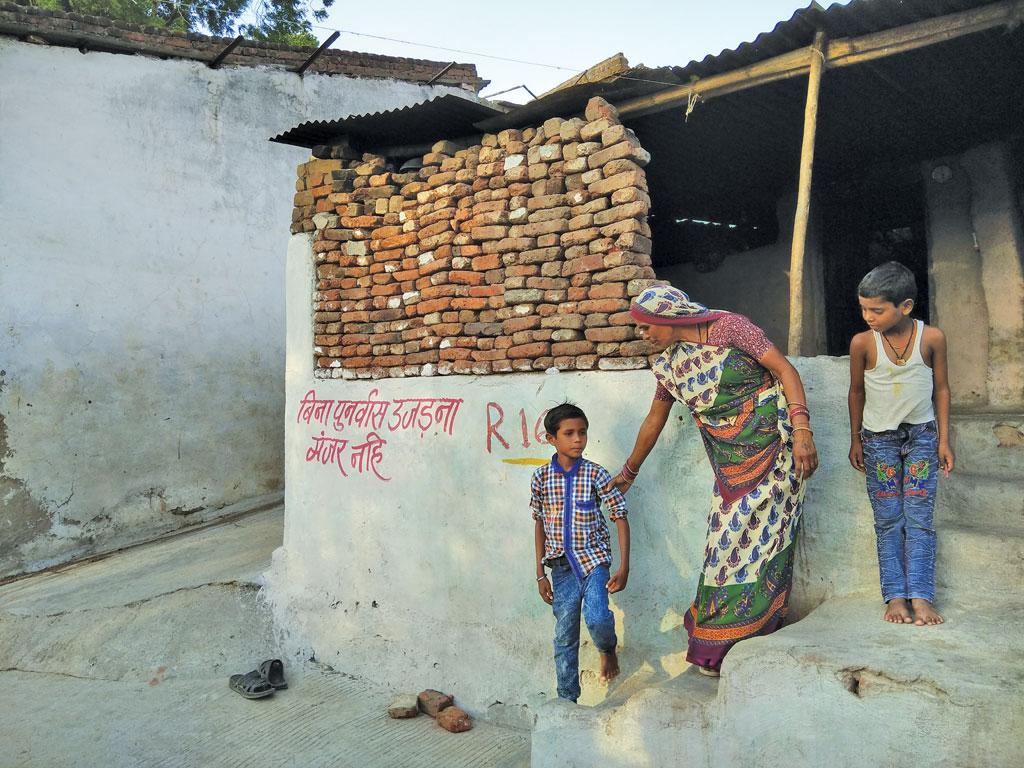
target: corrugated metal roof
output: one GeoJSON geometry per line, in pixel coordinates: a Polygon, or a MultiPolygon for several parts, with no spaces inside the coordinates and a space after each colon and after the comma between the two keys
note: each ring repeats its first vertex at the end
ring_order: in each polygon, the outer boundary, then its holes
{"type": "Polygon", "coordinates": [[[312,121],[303,123],[270,139],[274,142],[309,148],[330,142],[340,136],[347,136],[356,146],[365,145],[383,146],[427,143],[441,139],[458,137],[475,133],[474,123],[501,113],[501,109],[493,104],[451,94],[446,94],[410,106],[389,110],[350,116],[333,121],[312,121]]]}
{"type": "Polygon", "coordinates": [[[992,4],[994,0],[853,0],[846,4],[833,3],[827,7],[815,2],[796,10],[788,20],[778,22],[773,29],[737,46],[672,69],[683,83],[694,77],[704,77],[740,68],[811,44],[816,29],[823,29],[829,39],[835,39],[869,34],[925,20],[992,4]]]}
{"type": "Polygon", "coordinates": [[[789,19],[777,23],[773,29],[737,46],[683,65],[650,69],[640,66],[604,82],[593,83],[548,94],[506,114],[479,123],[477,127],[489,131],[538,123],[551,116],[570,117],[581,112],[590,96],[600,95],[614,103],[661,90],[662,86],[649,81],[660,81],[670,86],[741,68],[810,45],[817,29],[824,29],[829,39],[864,35],[928,19],[992,4],[993,0],[852,0],[846,5],[835,3],[825,7],[815,1],[795,11],[789,19]]]}
{"type": "MultiPolygon", "coordinates": [[[[821,86],[813,179],[817,189],[839,188],[873,169],[914,167],[922,161],[955,154],[985,142],[1022,134],[1024,107],[1020,83],[1024,82],[1024,27],[995,28],[866,63],[825,71],[821,86]]],[[[807,86],[806,76],[777,82],[699,102],[687,119],[682,106],[626,120],[653,158],[647,169],[651,195],[658,213],[664,216],[701,214],[706,218],[738,217],[753,204],[766,207],[796,188],[807,86]]],[[[893,6],[892,2],[857,0],[850,6],[893,6]]],[[[950,2],[934,1],[948,11],[963,10],[950,2]]]]}

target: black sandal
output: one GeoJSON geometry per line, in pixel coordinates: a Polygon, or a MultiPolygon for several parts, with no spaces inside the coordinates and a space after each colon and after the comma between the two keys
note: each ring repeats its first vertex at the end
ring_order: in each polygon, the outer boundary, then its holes
{"type": "Polygon", "coordinates": [[[251,699],[258,699],[273,695],[275,688],[265,680],[259,671],[252,671],[244,675],[240,674],[232,675],[229,679],[229,687],[244,698],[251,699]]]}
{"type": "Polygon", "coordinates": [[[259,667],[258,671],[264,681],[270,685],[276,690],[287,689],[288,685],[284,677],[284,672],[283,661],[276,659],[272,659],[263,662],[259,667]]]}

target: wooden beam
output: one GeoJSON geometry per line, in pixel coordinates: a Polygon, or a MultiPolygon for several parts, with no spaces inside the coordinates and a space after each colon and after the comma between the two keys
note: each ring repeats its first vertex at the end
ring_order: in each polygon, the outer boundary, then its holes
{"type": "Polygon", "coordinates": [[[798,192],[792,240],[789,282],[789,312],[788,355],[795,356],[802,354],[803,348],[804,325],[803,321],[804,307],[803,299],[805,254],[809,216],[814,149],[821,78],[827,53],[825,33],[820,29],[816,32],[810,55],[808,86],[804,117],[804,123],[799,172],[798,192]]]}
{"type": "MultiPolygon", "coordinates": [[[[992,4],[855,38],[842,38],[830,42],[825,67],[832,68],[850,66],[955,39],[959,37],[1003,26],[1011,26],[1024,20],[1024,0],[1003,0],[992,4]]],[[[811,47],[798,49],[742,68],[701,79],[689,84],[668,88],[662,91],[622,102],[617,105],[621,117],[628,118],[685,105],[693,92],[706,99],[809,73],[811,47]]]]}
{"type": "Polygon", "coordinates": [[[294,71],[301,77],[305,74],[304,73],[324,51],[325,51],[340,37],[340,32],[335,31],[318,47],[302,65],[294,71]]]}
{"type": "Polygon", "coordinates": [[[443,68],[429,79],[426,83],[426,85],[431,85],[433,84],[448,72],[451,68],[455,66],[457,62],[452,61],[443,68]]]}
{"type": "Polygon", "coordinates": [[[622,102],[617,107],[621,118],[635,117],[684,105],[694,92],[705,99],[769,83],[778,80],[802,75],[807,73],[810,47],[804,47],[752,65],[698,80],[690,84],[668,88],[661,91],[622,102]]]}
{"type": "Polygon", "coordinates": [[[833,41],[829,46],[830,52],[827,67],[848,66],[921,48],[1001,26],[1010,26],[1023,20],[1024,3],[1019,0],[1005,0],[985,6],[855,38],[846,38],[833,41]]]}
{"type": "Polygon", "coordinates": [[[618,76],[628,72],[630,68],[627,60],[623,53],[619,52],[581,72],[541,94],[539,98],[543,98],[554,92],[581,84],[598,82],[618,76]]]}
{"type": "Polygon", "coordinates": [[[235,48],[243,42],[243,36],[239,35],[222,51],[208,64],[209,67],[215,69],[219,68],[228,55],[229,55],[233,52],[235,48]]]}

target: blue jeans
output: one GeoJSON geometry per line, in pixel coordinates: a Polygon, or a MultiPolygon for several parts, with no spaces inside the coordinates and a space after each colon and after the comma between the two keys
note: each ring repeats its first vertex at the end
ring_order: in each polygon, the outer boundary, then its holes
{"type": "Polygon", "coordinates": [[[554,642],[554,653],[558,697],[575,702],[581,694],[578,662],[581,612],[598,652],[609,653],[615,650],[617,643],[614,626],[614,618],[608,606],[607,582],[609,578],[609,565],[597,565],[581,582],[569,565],[562,559],[560,564],[556,564],[551,567],[553,598],[552,608],[556,620],[554,642]]]}
{"type": "Polygon", "coordinates": [[[862,431],[862,438],[868,492],[874,515],[882,595],[885,602],[898,598],[934,600],[934,570],[936,543],[933,516],[938,469],[936,425],[934,421],[923,424],[901,424],[897,429],[881,432],[862,431]]]}

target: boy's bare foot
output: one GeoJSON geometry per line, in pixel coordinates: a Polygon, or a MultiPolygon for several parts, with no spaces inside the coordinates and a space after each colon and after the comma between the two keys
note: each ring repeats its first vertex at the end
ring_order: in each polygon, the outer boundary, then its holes
{"type": "Polygon", "coordinates": [[[614,650],[609,653],[600,653],[600,670],[599,679],[602,683],[606,683],[617,677],[620,671],[616,652],[614,650]]]}
{"type": "Polygon", "coordinates": [[[935,610],[933,605],[928,600],[921,598],[912,598],[912,604],[915,617],[914,624],[919,626],[930,625],[935,625],[944,623],[944,618],[935,610]]]}
{"type": "Polygon", "coordinates": [[[884,615],[884,620],[891,623],[906,624],[914,623],[906,598],[894,598],[888,602],[886,611],[884,615]]]}

